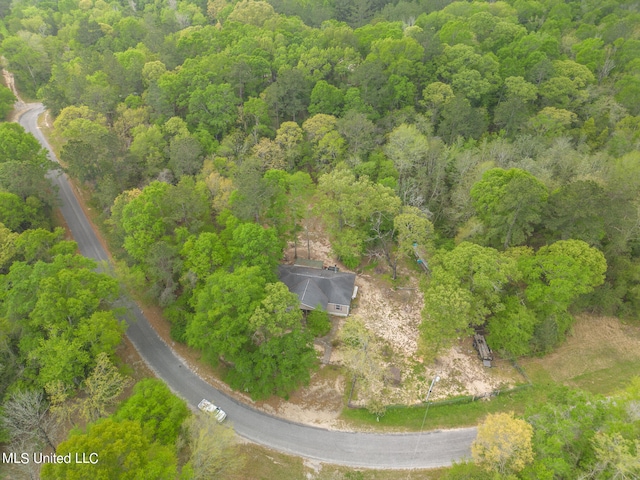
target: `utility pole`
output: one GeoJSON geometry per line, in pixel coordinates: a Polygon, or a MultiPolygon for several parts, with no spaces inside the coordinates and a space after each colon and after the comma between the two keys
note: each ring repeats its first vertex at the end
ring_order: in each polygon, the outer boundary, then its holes
{"type": "Polygon", "coordinates": [[[428,390],[425,401],[427,405],[423,419],[419,436],[417,440],[416,445],[414,452],[414,457],[415,457],[421,438],[428,411],[430,405],[429,400],[430,395],[435,385],[440,379],[440,378],[437,374],[433,379],[428,390]]]}

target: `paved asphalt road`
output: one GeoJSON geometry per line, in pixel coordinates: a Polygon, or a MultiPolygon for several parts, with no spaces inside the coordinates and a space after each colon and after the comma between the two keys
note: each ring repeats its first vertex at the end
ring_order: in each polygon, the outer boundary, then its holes
{"type": "MultiPolygon", "coordinates": [[[[472,428],[407,434],[378,434],[338,431],[322,429],[291,422],[265,414],[239,402],[214,388],[191,371],[159,337],[144,317],[143,313],[134,302],[124,299],[120,301],[128,308],[127,322],[128,326],[127,335],[139,352],[160,379],[165,381],[173,391],[186,400],[193,409],[202,398],[209,399],[227,412],[228,418],[239,435],[253,442],[288,453],[324,462],[358,467],[381,468],[426,468],[450,465],[452,461],[470,456],[470,445],[476,434],[476,429],[472,428]]],[[[67,176],[59,170],[51,170],[48,175],[59,188],[62,213],[82,254],[98,261],[108,261],[108,257],[90,225],[70,187],[67,176]]],[[[29,104],[18,121],[49,150],[52,160],[56,158],[37,126],[37,118],[45,110],[41,104],[29,104]]]]}

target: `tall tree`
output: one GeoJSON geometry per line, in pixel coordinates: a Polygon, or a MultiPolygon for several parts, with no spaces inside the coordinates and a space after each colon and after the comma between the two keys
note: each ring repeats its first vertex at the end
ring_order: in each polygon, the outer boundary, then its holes
{"type": "Polygon", "coordinates": [[[229,427],[218,423],[212,416],[191,416],[186,423],[189,434],[190,457],[182,470],[182,474],[185,479],[204,480],[215,478],[223,478],[228,475],[233,475],[241,469],[246,460],[238,451],[233,430],[229,427]]]}
{"type": "Polygon", "coordinates": [[[429,144],[426,137],[413,125],[402,124],[394,129],[389,135],[388,140],[384,150],[387,155],[394,163],[394,165],[399,174],[398,183],[398,189],[399,195],[406,204],[414,192],[416,185],[416,175],[418,167],[425,163],[429,149],[429,144]]]}
{"type": "Polygon", "coordinates": [[[561,187],[550,195],[546,209],[544,222],[546,227],[551,230],[555,238],[565,240],[570,239],[583,240],[592,246],[599,245],[605,235],[605,220],[608,203],[604,189],[594,181],[588,180],[579,180],[561,187]]]}
{"type": "Polygon", "coordinates": [[[502,475],[519,472],[529,463],[533,461],[533,454],[532,443],[533,427],[524,420],[514,418],[513,414],[499,413],[489,415],[483,423],[478,428],[478,435],[472,446],[472,455],[475,462],[480,464],[488,470],[496,472],[502,475]]]}
{"type": "Polygon", "coordinates": [[[454,249],[448,252],[440,251],[434,258],[431,276],[424,288],[425,304],[422,314],[421,337],[423,345],[433,349],[433,356],[440,350],[449,347],[453,340],[463,334],[470,334],[473,326],[483,325],[490,315],[500,312],[505,308],[505,296],[510,282],[515,281],[520,277],[514,260],[491,248],[484,247],[466,242],[462,242],[454,249]]]}
{"type": "Polygon", "coordinates": [[[189,415],[189,411],[184,401],[173,394],[164,382],[158,379],[146,378],[134,385],[133,395],[120,405],[113,417],[118,421],[129,420],[140,424],[145,435],[151,441],[170,446],[174,445],[179,436],[183,422],[189,415]]]}
{"type": "Polygon", "coordinates": [[[561,340],[573,323],[573,319],[568,312],[569,307],[576,301],[579,296],[588,293],[604,282],[607,265],[603,253],[580,240],[565,240],[543,247],[534,255],[525,253],[518,258],[518,266],[527,285],[524,293],[529,306],[536,312],[540,320],[534,338],[537,350],[544,351],[548,350],[561,340]]]}
{"type": "Polygon", "coordinates": [[[485,235],[489,244],[496,246],[500,245],[505,249],[511,246],[523,244],[533,232],[536,225],[541,221],[543,209],[547,200],[548,192],[546,186],[529,173],[519,169],[504,170],[498,168],[489,170],[483,174],[482,180],[476,183],[471,190],[471,195],[477,214],[485,226],[486,230],[485,235]]]}
{"type": "Polygon", "coordinates": [[[86,463],[48,463],[43,466],[41,476],[42,480],[82,480],[88,478],[113,478],[132,480],[143,478],[153,480],[176,478],[177,460],[173,448],[150,442],[145,436],[139,423],[125,420],[118,422],[109,418],[88,426],[86,433],[76,433],[59,445],[56,451],[58,455],[70,454],[75,457],[76,452],[85,452],[86,463]],[[91,453],[96,453],[98,457],[91,457],[91,453]],[[96,463],[90,463],[92,459],[96,463]]]}
{"type": "Polygon", "coordinates": [[[55,449],[57,425],[55,420],[48,415],[48,403],[42,391],[34,390],[15,390],[8,398],[3,405],[1,420],[3,426],[9,434],[10,438],[30,439],[36,443],[55,449]]]}
{"type": "Polygon", "coordinates": [[[13,107],[14,102],[17,100],[16,98],[10,89],[0,84],[0,118],[5,119],[13,107]]]}
{"type": "Polygon", "coordinates": [[[210,275],[205,285],[194,300],[195,314],[187,326],[186,337],[189,345],[202,350],[208,358],[215,362],[221,355],[227,362],[232,362],[245,351],[246,345],[250,340],[249,319],[255,309],[264,296],[264,290],[266,283],[258,267],[240,266],[231,273],[219,270],[210,275]]]}
{"type": "Polygon", "coordinates": [[[337,168],[331,172],[320,177],[318,187],[321,198],[317,204],[318,211],[322,213],[332,238],[332,249],[348,267],[354,268],[359,263],[361,255],[364,253],[365,243],[373,226],[378,225],[381,234],[393,228],[393,219],[400,207],[400,200],[391,189],[382,185],[372,183],[366,176],[356,179],[354,174],[347,168],[337,168]]]}
{"type": "Polygon", "coordinates": [[[96,365],[91,373],[85,380],[84,392],[87,395],[81,399],[79,407],[80,413],[87,421],[94,421],[101,417],[106,417],[108,414],[108,409],[116,404],[120,396],[131,381],[129,378],[119,373],[117,368],[112,364],[108,356],[105,352],[100,352],[96,358],[96,365]]]}

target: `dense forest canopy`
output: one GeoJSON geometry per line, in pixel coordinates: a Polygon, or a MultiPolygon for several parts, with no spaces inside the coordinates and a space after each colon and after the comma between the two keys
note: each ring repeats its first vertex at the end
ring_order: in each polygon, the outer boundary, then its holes
{"type": "MultiPolygon", "coordinates": [[[[432,274],[424,286],[423,344],[433,354],[473,326],[486,327],[491,345],[511,356],[550,351],[571,328],[574,308],[636,318],[640,308],[640,21],[637,2],[624,0],[572,2],[524,0],[487,2],[349,0],[197,1],[69,1],[57,2],[4,1],[0,7],[0,50],[25,95],[40,98],[56,117],[53,129],[62,142],[60,157],[69,172],[90,187],[132,281],[144,287],[171,319],[174,337],[202,350],[213,361],[221,358],[230,369],[229,382],[257,397],[286,393],[307,377],[314,358],[309,326],[290,313],[295,301],[279,284],[274,272],[286,242],[295,240],[310,215],[322,218],[335,255],[350,269],[373,255],[383,258],[395,277],[398,262],[411,256],[413,242],[426,249],[432,274]]],[[[8,237],[27,228],[34,202],[49,205],[7,171],[38,169],[37,155],[22,165],[0,157],[0,180],[8,211],[1,213],[8,237]]]]}
{"type": "MultiPolygon", "coordinates": [[[[419,252],[426,264],[422,292],[421,355],[432,359],[473,328],[485,329],[490,346],[509,357],[547,353],[565,339],[578,309],[638,319],[640,305],[640,9],[630,0],[452,2],[448,0],[212,0],[42,1],[0,0],[0,53],[24,97],[42,100],[54,116],[53,133],[65,169],[88,188],[106,226],[120,278],[164,308],[173,338],[201,351],[205,359],[222,364],[228,383],[254,397],[285,396],[308,380],[317,361],[312,339],[331,329],[325,311],[302,316],[297,299],[276,277],[286,244],[296,245],[309,224],[320,220],[337,260],[352,270],[378,260],[393,278],[419,252]]],[[[130,398],[108,417],[129,380],[118,372],[114,352],[125,330],[113,306],[119,294],[118,282],[81,257],[52,219],[56,195],[44,176],[50,164],[37,141],[16,124],[0,122],[0,440],[21,449],[101,450],[100,476],[219,478],[242,463],[230,431],[204,419],[188,419],[188,407],[157,380],[140,381],[130,398]],[[72,415],[88,424],[57,446],[56,429],[72,415]]],[[[546,402],[529,406],[521,420],[505,413],[487,417],[472,450],[476,464],[454,465],[446,478],[613,478],[638,475],[638,380],[611,400],[564,388],[550,389],[546,402]]],[[[371,336],[362,322],[353,318],[338,338],[362,354],[371,336]]],[[[96,472],[62,465],[46,465],[42,478],[83,478],[96,472]]],[[[0,85],[0,117],[5,117],[15,99],[10,90],[0,85]]]]}

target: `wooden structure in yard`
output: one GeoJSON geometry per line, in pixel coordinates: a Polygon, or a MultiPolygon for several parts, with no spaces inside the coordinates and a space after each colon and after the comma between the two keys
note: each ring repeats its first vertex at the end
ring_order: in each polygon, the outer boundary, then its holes
{"type": "Polygon", "coordinates": [[[493,359],[492,352],[487,344],[485,339],[483,335],[479,334],[474,334],[473,346],[478,352],[480,359],[482,360],[485,367],[491,367],[491,362],[493,359]]]}

